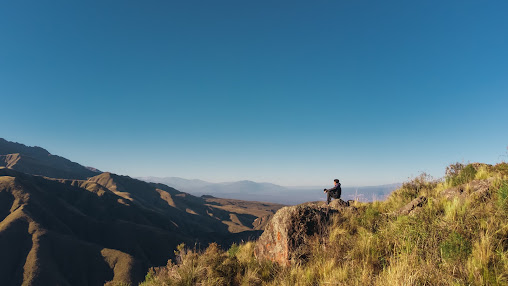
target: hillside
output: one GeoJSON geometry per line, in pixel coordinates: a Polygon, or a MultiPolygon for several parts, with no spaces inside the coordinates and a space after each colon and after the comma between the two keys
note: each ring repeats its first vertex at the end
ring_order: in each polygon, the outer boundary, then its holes
{"type": "Polygon", "coordinates": [[[48,151],[40,147],[31,147],[18,143],[8,141],[0,137],[0,167],[5,167],[25,173],[35,175],[39,175],[53,178],[76,179],[85,179],[96,175],[101,172],[91,167],[86,167],[59,156],[50,154],[48,151]]]}
{"type": "Polygon", "coordinates": [[[358,285],[508,285],[508,163],[502,163],[494,166],[476,163],[467,165],[457,164],[449,166],[444,180],[433,180],[424,174],[404,184],[385,201],[369,203],[334,201],[328,206],[322,203],[309,203],[280,209],[268,223],[259,240],[233,246],[227,251],[221,251],[214,243],[202,252],[179,246],[176,261],[170,261],[166,267],[151,269],[142,285],[358,285]]]}
{"type": "Polygon", "coordinates": [[[233,242],[257,237],[260,233],[258,225],[254,222],[257,218],[272,215],[280,205],[251,202],[223,202],[215,198],[198,198],[160,184],[150,184],[125,176],[103,173],[85,180],[55,179],[27,174],[7,168],[0,168],[0,254],[0,281],[6,285],[101,285],[107,281],[134,283],[141,281],[149,267],[166,264],[167,260],[174,257],[173,251],[179,243],[198,246],[217,241],[227,246],[233,242]]]}

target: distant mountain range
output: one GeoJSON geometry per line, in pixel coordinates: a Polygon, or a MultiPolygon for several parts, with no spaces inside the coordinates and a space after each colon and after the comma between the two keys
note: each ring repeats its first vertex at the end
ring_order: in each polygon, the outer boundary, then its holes
{"type": "Polygon", "coordinates": [[[177,177],[165,177],[161,178],[157,177],[135,177],[138,179],[149,182],[165,184],[186,192],[188,192],[197,195],[213,195],[218,193],[233,194],[238,193],[240,189],[244,193],[251,193],[253,194],[261,192],[276,192],[285,190],[285,187],[269,183],[259,183],[247,180],[231,182],[213,183],[196,179],[185,179],[177,177]]]}
{"type": "MultiPolygon", "coordinates": [[[[195,179],[185,179],[177,177],[138,177],[138,179],[149,182],[161,183],[197,196],[206,195],[243,200],[252,200],[286,204],[290,205],[313,201],[325,200],[326,196],[323,192],[323,188],[329,188],[332,186],[317,186],[287,187],[269,183],[259,183],[251,181],[243,181],[219,183],[213,183],[195,179]]],[[[401,184],[396,183],[386,185],[374,186],[352,187],[342,187],[342,198],[346,200],[373,201],[376,200],[383,200],[394,190],[398,188],[401,184]]]]}
{"type": "Polygon", "coordinates": [[[207,197],[197,197],[162,184],[149,183],[128,177],[91,169],[52,154],[39,147],[31,147],[0,139],[0,257],[0,285],[102,285],[108,281],[135,285],[143,279],[149,267],[165,265],[172,256],[177,245],[181,243],[206,246],[211,241],[227,247],[230,243],[257,237],[268,220],[283,205],[207,197]]]}

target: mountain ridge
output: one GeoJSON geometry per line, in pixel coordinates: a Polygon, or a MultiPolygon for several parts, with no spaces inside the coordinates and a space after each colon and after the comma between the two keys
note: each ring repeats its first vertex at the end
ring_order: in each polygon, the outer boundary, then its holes
{"type": "Polygon", "coordinates": [[[55,178],[76,179],[84,179],[97,175],[100,171],[94,168],[89,167],[85,167],[77,163],[57,155],[53,155],[44,148],[36,146],[27,146],[23,144],[15,142],[10,142],[0,137],[0,167],[6,167],[26,173],[31,174],[55,178]]]}

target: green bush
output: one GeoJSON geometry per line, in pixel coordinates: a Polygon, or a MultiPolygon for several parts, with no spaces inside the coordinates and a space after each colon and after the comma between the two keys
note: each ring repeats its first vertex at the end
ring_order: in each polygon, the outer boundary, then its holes
{"type": "Polygon", "coordinates": [[[508,163],[504,162],[502,163],[500,163],[494,166],[494,170],[500,173],[501,175],[508,176],[508,163]]]}
{"type": "Polygon", "coordinates": [[[448,238],[441,243],[440,246],[441,257],[445,260],[451,260],[464,259],[468,257],[471,253],[472,249],[471,242],[466,239],[457,232],[452,232],[448,237],[448,238]]]}
{"type": "Polygon", "coordinates": [[[359,214],[358,220],[359,224],[365,228],[368,229],[373,232],[376,232],[380,225],[382,217],[380,211],[371,204],[366,207],[366,208],[364,212],[360,215],[359,214]]]}
{"type": "Polygon", "coordinates": [[[426,173],[423,173],[408,182],[403,183],[402,188],[403,192],[401,193],[405,198],[410,199],[414,199],[420,195],[421,191],[426,190],[430,190],[436,187],[437,183],[431,176],[426,173]]]}
{"type": "Polygon", "coordinates": [[[399,208],[408,203],[412,200],[420,196],[429,196],[430,193],[432,193],[438,184],[438,181],[433,179],[431,176],[425,173],[423,173],[418,176],[402,184],[401,188],[398,189],[392,192],[384,204],[385,211],[393,211],[399,208]]]}
{"type": "Polygon", "coordinates": [[[471,182],[473,179],[474,181],[477,171],[473,165],[469,164],[469,165],[459,169],[459,171],[447,172],[447,174],[446,181],[448,185],[452,187],[471,182]]]}
{"type": "Polygon", "coordinates": [[[497,192],[498,197],[498,201],[499,207],[506,210],[507,208],[508,210],[508,181],[503,181],[497,192]]]}
{"type": "Polygon", "coordinates": [[[238,244],[234,243],[233,243],[228,251],[229,258],[230,257],[236,257],[237,254],[240,249],[240,246],[238,244]]]}

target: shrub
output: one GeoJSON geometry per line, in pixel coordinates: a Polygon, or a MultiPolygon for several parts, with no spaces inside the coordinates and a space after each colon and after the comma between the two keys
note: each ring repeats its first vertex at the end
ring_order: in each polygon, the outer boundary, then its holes
{"type": "Polygon", "coordinates": [[[238,244],[234,243],[233,243],[228,251],[229,258],[230,257],[236,257],[236,256],[240,249],[240,246],[238,244]]]}
{"type": "Polygon", "coordinates": [[[402,206],[421,195],[425,195],[428,196],[428,193],[433,192],[437,185],[438,185],[438,181],[433,179],[431,176],[425,173],[423,173],[418,176],[406,182],[404,182],[401,188],[391,193],[388,199],[384,205],[387,211],[389,211],[400,208],[402,206]]]}
{"type": "Polygon", "coordinates": [[[477,171],[474,178],[476,180],[482,180],[486,179],[491,176],[490,172],[489,171],[489,167],[488,169],[487,165],[482,165],[477,171]]]}
{"type": "Polygon", "coordinates": [[[497,192],[498,200],[498,205],[501,209],[506,210],[508,209],[508,181],[503,181],[497,192]]]}
{"type": "Polygon", "coordinates": [[[407,191],[402,193],[406,196],[406,198],[413,199],[417,197],[423,189],[424,190],[430,190],[436,187],[437,183],[435,180],[433,180],[431,176],[424,172],[418,176],[414,178],[414,179],[404,183],[403,182],[402,189],[407,191]]]}
{"type": "Polygon", "coordinates": [[[358,218],[359,223],[365,228],[368,229],[373,232],[376,232],[379,227],[381,222],[380,221],[382,218],[380,211],[371,204],[365,208],[365,210],[358,218]]]}
{"type": "Polygon", "coordinates": [[[454,164],[450,164],[450,165],[446,167],[445,174],[446,177],[454,177],[458,176],[461,170],[464,169],[465,165],[461,163],[458,162],[454,164]]]}
{"type": "Polygon", "coordinates": [[[446,181],[449,186],[452,187],[470,182],[470,181],[474,180],[476,175],[477,171],[472,164],[470,164],[464,167],[456,167],[455,165],[451,165],[447,168],[446,177],[446,181]],[[450,167],[450,166],[455,166],[451,168],[450,167]]]}
{"type": "Polygon", "coordinates": [[[503,176],[508,176],[508,163],[504,162],[502,163],[500,163],[494,166],[494,170],[498,172],[503,176]]]}
{"type": "Polygon", "coordinates": [[[440,247],[441,257],[445,260],[449,260],[466,259],[471,253],[472,249],[471,242],[466,239],[457,232],[452,232],[448,237],[448,238],[441,243],[439,249],[440,247]]]}

